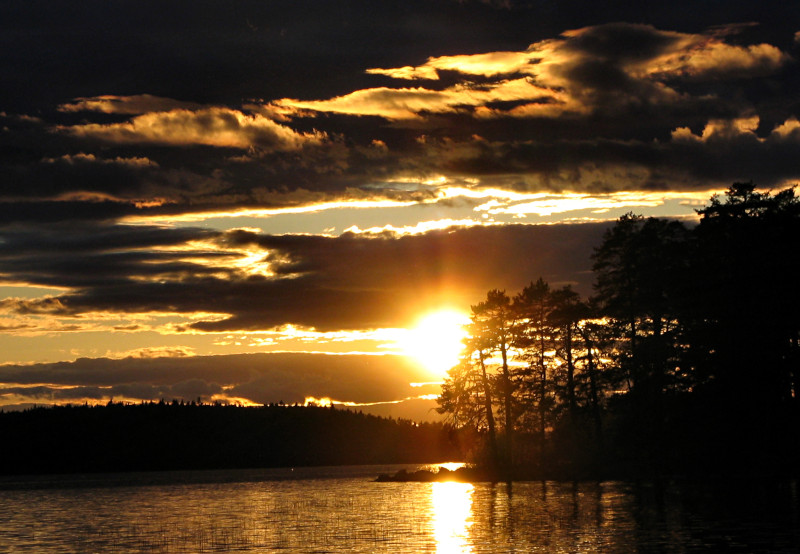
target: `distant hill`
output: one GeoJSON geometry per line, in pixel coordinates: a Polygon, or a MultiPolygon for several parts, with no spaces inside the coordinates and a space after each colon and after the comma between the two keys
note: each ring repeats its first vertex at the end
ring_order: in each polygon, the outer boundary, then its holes
{"type": "Polygon", "coordinates": [[[454,437],[441,423],[421,423],[383,418],[334,408],[274,405],[259,407],[245,407],[175,402],[132,404],[113,403],[103,406],[63,406],[34,408],[20,412],[0,412],[0,443],[4,446],[0,460],[0,474],[17,474],[277,467],[385,463],[407,463],[443,461],[459,457],[454,437]]]}

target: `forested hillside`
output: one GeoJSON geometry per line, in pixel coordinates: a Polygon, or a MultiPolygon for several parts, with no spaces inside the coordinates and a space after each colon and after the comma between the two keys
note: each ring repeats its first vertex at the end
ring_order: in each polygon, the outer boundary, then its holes
{"type": "Polygon", "coordinates": [[[3,454],[0,458],[0,473],[39,473],[269,467],[445,461],[459,457],[451,436],[443,425],[389,419],[343,410],[310,406],[284,406],[244,407],[191,403],[114,404],[104,406],[58,406],[0,413],[0,442],[3,454]]]}

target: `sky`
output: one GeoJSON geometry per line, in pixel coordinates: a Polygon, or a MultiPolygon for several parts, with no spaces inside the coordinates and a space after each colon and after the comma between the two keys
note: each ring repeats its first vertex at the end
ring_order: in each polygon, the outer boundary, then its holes
{"type": "Polygon", "coordinates": [[[17,409],[39,404],[182,399],[256,404],[317,399],[393,417],[435,418],[434,405],[460,322],[491,288],[514,293],[537,278],[592,294],[591,253],[614,220],[626,212],[691,221],[710,197],[741,180],[769,189],[793,186],[800,176],[800,4],[785,1],[623,2],[478,0],[102,1],[6,0],[0,11],[0,409],[17,409]]]}

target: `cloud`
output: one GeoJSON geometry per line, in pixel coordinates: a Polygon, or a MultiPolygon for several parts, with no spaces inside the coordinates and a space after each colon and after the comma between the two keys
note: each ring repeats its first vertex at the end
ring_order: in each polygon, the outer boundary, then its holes
{"type": "MultiPolygon", "coordinates": [[[[155,358],[181,358],[195,355],[194,348],[183,346],[170,346],[168,347],[145,347],[123,353],[118,356],[118,358],[144,358],[148,359],[155,358]]],[[[130,326],[135,328],[129,330],[137,330],[138,326],[130,326]]],[[[116,329],[119,330],[127,330],[125,329],[116,329]]]]}
{"type": "Polygon", "coordinates": [[[71,166],[85,164],[118,165],[133,168],[157,168],[158,164],[150,159],[143,157],[129,157],[131,158],[118,157],[111,159],[107,159],[99,158],[93,154],[81,153],[73,155],[66,154],[56,158],[44,158],[41,162],[49,164],[66,164],[71,166]]]}
{"type": "MultiPolygon", "coordinates": [[[[716,177],[694,164],[682,164],[677,153],[689,147],[674,133],[680,128],[699,137],[706,125],[724,125],[759,116],[759,139],[795,116],[796,83],[791,32],[781,39],[775,27],[705,23],[658,25],[588,21],[590,17],[571,27],[531,27],[504,40],[442,43],[435,49],[415,43],[389,56],[347,58],[348,67],[329,79],[309,79],[317,66],[305,66],[298,95],[288,81],[271,96],[278,84],[261,80],[264,90],[222,98],[205,89],[169,93],[165,87],[134,87],[152,94],[86,94],[120,87],[90,88],[54,103],[61,111],[40,110],[38,125],[23,125],[15,115],[3,119],[10,129],[0,139],[10,155],[0,169],[5,205],[0,204],[0,222],[29,221],[163,217],[251,209],[277,210],[358,199],[397,199],[400,193],[392,183],[441,175],[451,180],[471,179],[474,186],[524,191],[710,190],[727,184],[731,170],[716,177]]],[[[791,145],[770,140],[732,165],[749,178],[768,186],[798,178],[798,171],[785,161],[770,169],[755,161],[756,153],[778,159],[791,145]]],[[[444,10],[452,16],[478,9],[484,18],[499,17],[516,25],[511,14],[531,14],[532,6],[520,3],[499,11],[471,2],[444,10]]],[[[715,158],[714,141],[692,145],[715,158]]],[[[749,13],[736,3],[729,14],[749,13]]]]}
{"type": "MultiPolygon", "coordinates": [[[[414,119],[429,114],[468,113],[473,109],[499,102],[528,102],[529,110],[538,105],[540,115],[549,115],[556,112],[561,113],[568,109],[581,110],[577,105],[566,106],[569,100],[556,90],[544,88],[527,79],[510,79],[497,82],[490,86],[477,86],[461,83],[439,91],[420,87],[395,89],[386,87],[361,90],[328,100],[308,101],[285,99],[276,101],[272,107],[284,114],[306,115],[306,111],[327,112],[359,116],[377,116],[392,120],[414,119]]],[[[485,117],[486,112],[481,110],[478,114],[485,117]]]]}
{"type": "MultiPolygon", "coordinates": [[[[183,399],[189,401],[199,397],[205,401],[242,398],[251,403],[303,403],[307,397],[327,397],[353,403],[395,402],[418,397],[421,393],[410,384],[427,379],[428,374],[411,360],[401,356],[376,356],[276,353],[175,358],[80,359],[75,361],[44,364],[0,366],[0,408],[8,404],[31,403],[104,402],[110,399],[134,401],[183,399]]],[[[417,402],[409,402],[416,416],[424,414],[417,402]]],[[[394,415],[403,415],[402,405],[394,408],[394,415]]],[[[427,402],[425,406],[428,411],[435,403],[427,402]]]]}
{"type": "Polygon", "coordinates": [[[800,122],[796,117],[791,117],[782,124],[773,129],[772,134],[784,139],[792,138],[796,140],[800,139],[800,122]]]}
{"type": "Polygon", "coordinates": [[[740,78],[751,78],[773,74],[792,60],[790,56],[771,44],[762,43],[743,46],[724,42],[725,37],[740,32],[741,26],[732,25],[715,28],[706,33],[698,35],[683,35],[679,48],[665,52],[651,63],[647,70],[652,75],[680,77],[706,80],[740,78]]]}
{"type": "Polygon", "coordinates": [[[128,122],[103,124],[93,123],[57,127],[58,131],[82,138],[89,138],[114,143],[125,144],[146,143],[177,146],[186,145],[199,145],[245,149],[254,148],[261,151],[278,151],[297,150],[308,144],[319,144],[325,136],[320,133],[298,133],[261,115],[249,115],[240,111],[219,107],[210,107],[197,110],[178,109],[148,113],[134,117],[128,122]]]}
{"type": "Polygon", "coordinates": [[[72,311],[67,308],[59,298],[51,297],[44,297],[46,298],[34,299],[4,298],[0,302],[0,312],[11,313],[21,315],[75,315],[72,311]]]}
{"type": "Polygon", "coordinates": [[[361,116],[380,116],[390,119],[414,118],[421,111],[444,112],[453,111],[458,104],[464,100],[455,90],[439,91],[417,88],[397,89],[382,87],[378,88],[362,90],[328,100],[308,101],[285,99],[276,102],[274,106],[287,112],[300,110],[301,116],[303,110],[338,113],[361,116]]]}
{"type": "Polygon", "coordinates": [[[2,308],[8,314],[96,317],[100,314],[168,313],[189,315],[205,312],[219,315],[184,326],[183,331],[220,332],[239,330],[265,330],[289,324],[321,330],[364,329],[405,326],[421,311],[444,304],[466,306],[477,301],[490,288],[518,289],[540,275],[554,283],[575,283],[584,292],[588,291],[590,255],[606,224],[600,225],[573,225],[452,228],[413,235],[347,233],[337,237],[302,235],[272,236],[239,229],[224,233],[199,229],[171,229],[141,226],[73,228],[69,235],[41,230],[6,234],[6,242],[0,246],[0,272],[12,281],[69,288],[62,295],[40,298],[3,300],[2,308]]]}
{"type": "Polygon", "coordinates": [[[533,58],[529,52],[515,52],[492,52],[479,54],[446,56],[429,58],[425,64],[416,67],[408,66],[387,69],[375,68],[366,70],[368,74],[385,75],[396,79],[417,80],[438,80],[440,71],[452,71],[464,74],[491,77],[508,74],[519,73],[532,74],[533,58]]]}
{"type": "Polygon", "coordinates": [[[62,112],[82,112],[86,111],[110,114],[124,114],[129,115],[144,114],[150,112],[164,112],[182,109],[189,110],[196,110],[201,109],[203,105],[193,102],[187,102],[145,94],[126,96],[105,95],[92,97],[76,98],[73,102],[62,104],[57,109],[62,112]]]}
{"type": "Polygon", "coordinates": [[[792,59],[776,47],[765,43],[742,46],[725,43],[725,38],[739,30],[734,26],[713,29],[705,33],[693,34],[659,30],[647,24],[613,23],[566,31],[558,38],[535,42],[524,51],[502,51],[477,54],[432,57],[420,66],[368,69],[366,73],[406,80],[438,80],[443,72],[457,73],[462,77],[456,84],[439,90],[418,87],[396,89],[385,87],[360,90],[327,100],[305,101],[286,99],[275,102],[274,106],[286,110],[332,112],[353,115],[374,115],[392,119],[408,119],[431,113],[457,113],[460,107],[473,107],[480,116],[555,117],[566,114],[584,114],[644,102],[658,104],[678,104],[692,99],[673,82],[677,79],[711,80],[758,77],[774,73],[792,59]],[[516,106],[503,110],[490,105],[499,102],[517,102],[516,106]]]}

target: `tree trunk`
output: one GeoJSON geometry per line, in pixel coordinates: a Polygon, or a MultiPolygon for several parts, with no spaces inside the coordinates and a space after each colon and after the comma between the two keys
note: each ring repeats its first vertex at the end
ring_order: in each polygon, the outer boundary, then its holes
{"type": "Polygon", "coordinates": [[[499,457],[496,436],[496,429],[492,406],[492,395],[485,365],[485,355],[481,349],[479,355],[481,370],[482,384],[484,392],[484,405],[489,433],[489,444],[491,459],[492,469],[496,470],[499,465],[499,457]]]}
{"type": "Polygon", "coordinates": [[[575,393],[574,372],[574,364],[572,352],[572,324],[568,323],[566,327],[565,340],[565,344],[567,368],[567,392],[568,408],[572,424],[574,424],[577,410],[575,393]]]}
{"type": "Polygon", "coordinates": [[[639,362],[638,357],[636,352],[637,348],[636,333],[637,331],[635,318],[632,318],[629,323],[630,325],[630,355],[631,357],[629,371],[629,379],[628,383],[629,391],[632,389],[636,389],[639,383],[637,366],[635,365],[639,362]]]}
{"type": "Polygon", "coordinates": [[[587,370],[589,378],[590,388],[590,399],[592,407],[592,412],[595,428],[595,435],[599,451],[602,455],[604,444],[602,428],[602,418],[599,403],[597,379],[594,358],[592,351],[592,342],[587,333],[583,333],[583,337],[586,344],[587,354],[587,370]]]}
{"type": "Polygon", "coordinates": [[[513,443],[512,438],[513,429],[511,412],[512,408],[512,391],[510,375],[507,358],[507,352],[508,346],[504,339],[501,343],[502,366],[503,374],[503,385],[505,420],[505,449],[506,467],[509,471],[513,463],[512,448],[513,443]]]}
{"type": "Polygon", "coordinates": [[[545,359],[545,332],[544,325],[545,317],[543,304],[540,304],[539,325],[539,379],[540,383],[539,414],[540,423],[539,438],[540,466],[543,467],[545,462],[546,448],[546,411],[547,373],[545,359]]]}

